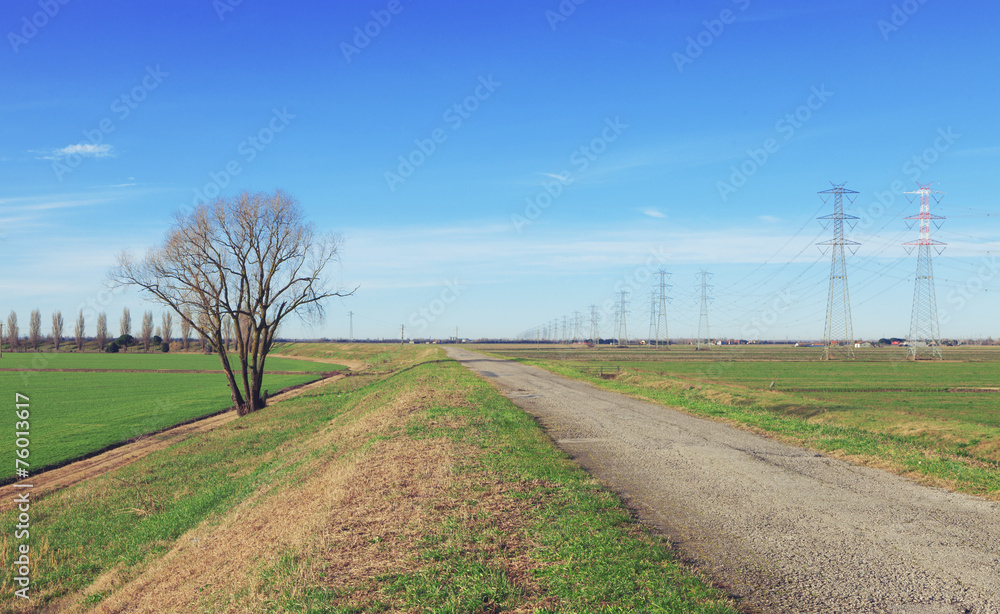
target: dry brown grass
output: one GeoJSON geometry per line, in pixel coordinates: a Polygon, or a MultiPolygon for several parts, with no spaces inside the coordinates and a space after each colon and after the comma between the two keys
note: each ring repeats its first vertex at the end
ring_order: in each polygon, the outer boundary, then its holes
{"type": "MultiPolygon", "coordinates": [[[[140,570],[115,569],[104,574],[81,594],[72,595],[51,606],[50,612],[194,612],[257,613],[278,597],[296,599],[312,586],[339,591],[341,603],[361,604],[382,598],[376,577],[413,571],[428,563],[415,556],[421,538],[440,529],[444,518],[459,524],[462,533],[479,536],[472,550],[499,566],[530,602],[545,602],[529,571],[538,564],[529,559],[531,545],[525,529],[525,510],[538,501],[510,496],[513,492],[534,490],[538,484],[505,484],[482,470],[455,474],[455,469],[483,452],[445,437],[417,440],[401,437],[372,441],[373,435],[399,432],[417,411],[432,405],[465,405],[463,396],[436,390],[432,385],[421,385],[399,393],[385,391],[367,396],[356,407],[333,418],[324,430],[281,453],[299,457],[318,450],[326,451],[296,471],[296,481],[262,490],[216,521],[204,523],[174,541],[167,553],[140,570]],[[81,598],[99,593],[108,594],[96,607],[81,605],[81,598]]],[[[435,427],[460,426],[453,417],[437,419],[435,427]]]]}

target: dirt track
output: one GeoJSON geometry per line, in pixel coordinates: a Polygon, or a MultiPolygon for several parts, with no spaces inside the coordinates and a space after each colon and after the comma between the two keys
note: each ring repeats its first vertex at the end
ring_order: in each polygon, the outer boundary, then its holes
{"type": "MultiPolygon", "coordinates": [[[[104,452],[95,456],[35,475],[20,482],[32,484],[31,497],[38,498],[129,464],[134,461],[189,437],[195,434],[212,430],[237,418],[237,412],[231,410],[154,434],[104,452]]],[[[288,399],[307,391],[341,379],[346,376],[326,374],[325,378],[271,396],[267,401],[268,405],[288,399]]],[[[9,484],[0,488],[0,512],[14,508],[14,495],[24,491],[9,484]]],[[[309,361],[345,365],[356,371],[365,369],[369,366],[357,361],[340,361],[309,359],[309,361]]],[[[285,358],[302,359],[289,356],[285,358]]]]}
{"type": "Polygon", "coordinates": [[[642,519],[668,536],[681,552],[738,598],[746,611],[774,613],[809,612],[922,614],[970,612],[980,614],[1000,612],[1000,504],[922,486],[894,475],[840,461],[658,405],[631,398],[510,361],[494,359],[459,348],[447,348],[449,355],[494,383],[500,391],[539,420],[557,444],[596,477],[621,494],[642,519]]]}

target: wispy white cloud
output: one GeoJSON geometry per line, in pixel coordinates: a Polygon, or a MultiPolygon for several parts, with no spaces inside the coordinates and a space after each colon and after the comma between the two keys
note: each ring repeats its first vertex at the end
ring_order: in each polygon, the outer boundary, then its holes
{"type": "Polygon", "coordinates": [[[985,147],[957,150],[950,152],[950,155],[961,157],[992,157],[1000,155],[1000,146],[993,146],[991,147],[985,147]]]}
{"type": "Polygon", "coordinates": [[[572,179],[572,175],[568,174],[569,173],[564,174],[560,174],[550,173],[544,172],[546,173],[539,173],[542,175],[565,183],[570,181],[572,179]]]}
{"type": "Polygon", "coordinates": [[[30,204],[12,205],[6,204],[11,201],[0,201],[0,212],[27,212],[82,207],[107,202],[103,199],[82,199],[78,200],[44,200],[30,204]]]}
{"type": "Polygon", "coordinates": [[[647,208],[642,211],[644,215],[655,218],[667,218],[666,214],[662,212],[655,208],[647,208]]]}
{"type": "Polygon", "coordinates": [[[109,144],[96,144],[81,143],[69,145],[60,149],[53,150],[52,152],[39,157],[39,159],[56,160],[73,155],[95,158],[113,157],[115,154],[113,150],[113,146],[109,144]]]}
{"type": "Polygon", "coordinates": [[[140,184],[133,182],[125,183],[100,186],[92,186],[88,189],[118,189],[128,187],[132,187],[140,184]]]}
{"type": "Polygon", "coordinates": [[[761,215],[756,217],[759,220],[768,223],[777,223],[783,221],[779,218],[774,216],[768,215],[761,215]]]}

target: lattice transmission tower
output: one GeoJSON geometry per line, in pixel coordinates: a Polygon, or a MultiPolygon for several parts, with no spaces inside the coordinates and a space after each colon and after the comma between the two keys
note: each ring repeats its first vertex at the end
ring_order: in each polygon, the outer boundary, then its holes
{"type": "Polygon", "coordinates": [[[589,307],[591,314],[591,339],[595,345],[600,345],[599,319],[600,319],[598,307],[597,305],[590,305],[589,307]]]}
{"type": "Polygon", "coordinates": [[[696,343],[696,349],[708,349],[711,345],[708,311],[708,305],[711,299],[708,295],[708,291],[712,286],[707,283],[712,274],[702,269],[699,274],[701,278],[701,295],[698,337],[696,343]]]}
{"type": "Polygon", "coordinates": [[[838,355],[848,358],[854,358],[854,341],[844,249],[846,245],[853,254],[861,243],[844,239],[844,226],[845,220],[852,229],[858,217],[844,214],[844,197],[851,205],[857,199],[858,192],[844,188],[845,183],[837,184],[831,182],[832,188],[818,193],[825,204],[833,197],[834,213],[817,219],[824,220],[824,229],[832,222],[834,234],[834,238],[817,245],[832,247],[828,299],[825,322],[823,360],[828,360],[838,355]]]}
{"type": "Polygon", "coordinates": [[[617,337],[619,346],[628,346],[628,342],[627,323],[628,303],[627,299],[629,294],[628,290],[621,290],[618,311],[618,318],[617,337]]]}
{"type": "Polygon", "coordinates": [[[931,189],[931,184],[918,184],[918,190],[905,193],[912,204],[919,195],[920,203],[920,214],[903,218],[919,222],[919,240],[903,243],[911,254],[915,246],[918,251],[918,257],[908,347],[908,358],[914,361],[921,356],[942,359],[932,259],[932,248],[940,255],[946,244],[930,238],[930,226],[932,221],[938,229],[946,217],[930,214],[930,202],[932,198],[938,205],[945,193],[931,189]]]}
{"type": "Polygon", "coordinates": [[[669,338],[667,326],[667,302],[669,298],[666,293],[671,286],[666,283],[666,280],[671,274],[662,269],[657,272],[660,277],[657,315],[655,337],[657,348],[662,342],[665,347],[669,349],[669,338]]]}
{"type": "Polygon", "coordinates": [[[648,295],[649,299],[649,327],[647,337],[647,342],[651,345],[653,344],[656,337],[657,302],[656,301],[657,296],[655,290],[650,290],[648,295]]]}

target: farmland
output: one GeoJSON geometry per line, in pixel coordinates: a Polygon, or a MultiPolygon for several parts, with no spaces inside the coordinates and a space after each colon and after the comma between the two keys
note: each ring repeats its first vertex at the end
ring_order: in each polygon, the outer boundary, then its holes
{"type": "MultiPolygon", "coordinates": [[[[456,611],[613,611],[635,611],[733,613],[724,595],[678,560],[667,541],[635,522],[620,501],[556,449],[537,423],[479,378],[445,357],[439,347],[325,346],[301,348],[317,359],[362,361],[379,367],[336,381],[151,454],[119,470],[47,496],[33,521],[33,600],[15,603],[18,611],[304,611],[317,612],[456,611]]],[[[0,557],[10,566],[16,512],[0,513],[0,557]]],[[[2,582],[8,595],[14,585],[8,574],[2,582]]]]}
{"type": "Polygon", "coordinates": [[[1000,392],[1000,353],[993,348],[947,348],[947,361],[906,361],[900,349],[890,350],[893,360],[879,354],[877,360],[831,361],[802,360],[803,356],[819,357],[813,348],[766,348],[726,347],[698,352],[683,347],[667,351],[648,348],[623,349],[524,348],[490,348],[491,353],[542,367],[601,386],[756,430],[797,444],[909,475],[924,482],[991,497],[1000,497],[1000,392]],[[619,372],[612,380],[599,377],[598,367],[619,372]]]}
{"type": "MultiPolygon", "coordinates": [[[[31,471],[36,471],[82,457],[116,444],[187,421],[224,410],[232,403],[217,356],[184,354],[25,354],[5,354],[0,363],[5,390],[29,396],[32,408],[31,471]],[[169,371],[205,371],[181,373],[169,371]]],[[[338,365],[275,358],[268,360],[264,388],[272,391],[316,380],[321,373],[344,369],[338,365]]],[[[14,457],[14,441],[6,438],[0,445],[0,453],[14,457]]],[[[11,465],[3,470],[0,478],[12,478],[15,468],[11,465]]]]}
{"type": "MultiPolygon", "coordinates": [[[[125,371],[136,370],[191,370],[222,371],[220,360],[216,355],[172,353],[167,354],[130,352],[117,354],[97,353],[5,353],[0,362],[0,369],[36,370],[81,369],[125,371]]],[[[268,357],[266,364],[268,371],[285,371],[322,372],[343,369],[347,367],[305,361],[268,357]]],[[[238,359],[230,354],[230,364],[238,368],[238,359]]]]}

